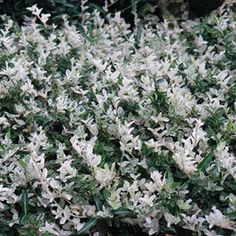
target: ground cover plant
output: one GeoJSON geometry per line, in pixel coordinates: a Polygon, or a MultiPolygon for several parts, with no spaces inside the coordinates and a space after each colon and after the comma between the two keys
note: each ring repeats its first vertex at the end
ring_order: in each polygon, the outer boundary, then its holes
{"type": "Polygon", "coordinates": [[[236,231],[236,84],[235,80],[236,58],[236,4],[232,1],[227,1],[213,14],[201,20],[178,20],[167,14],[162,23],[156,23],[155,17],[147,16],[146,23],[142,25],[136,16],[133,32],[117,12],[114,17],[101,18],[99,11],[86,11],[86,1],[83,1],[81,27],[77,28],[65,16],[63,26],[59,28],[54,24],[47,24],[50,17],[35,5],[27,9],[33,14],[21,27],[6,16],[2,16],[3,22],[0,31],[0,229],[0,235],[95,235],[135,235],[135,229],[139,228],[148,235],[184,235],[184,229],[187,235],[235,235],[236,231]]]}

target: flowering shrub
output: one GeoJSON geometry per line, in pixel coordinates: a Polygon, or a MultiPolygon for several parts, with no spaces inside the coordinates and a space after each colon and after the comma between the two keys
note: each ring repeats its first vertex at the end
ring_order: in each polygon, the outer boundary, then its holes
{"type": "Polygon", "coordinates": [[[109,231],[109,226],[123,228],[123,236],[127,225],[137,225],[150,235],[161,233],[174,233],[180,229],[186,229],[194,235],[230,235],[236,232],[236,181],[236,85],[235,80],[236,30],[235,3],[228,1],[216,13],[200,21],[183,21],[180,25],[174,20],[166,19],[163,23],[151,24],[135,28],[133,33],[117,12],[114,18],[107,16],[107,25],[97,12],[87,13],[84,5],[82,28],[78,29],[64,18],[64,26],[60,29],[55,25],[47,25],[48,16],[35,6],[29,8],[33,15],[20,29],[12,20],[6,18],[0,30],[0,82],[0,229],[0,235],[11,235],[16,231],[21,235],[76,235],[89,233],[93,235],[109,231]]]}

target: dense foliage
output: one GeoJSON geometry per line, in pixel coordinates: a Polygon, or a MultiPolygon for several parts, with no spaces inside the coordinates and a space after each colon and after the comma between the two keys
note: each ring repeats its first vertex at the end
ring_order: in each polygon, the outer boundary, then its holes
{"type": "Polygon", "coordinates": [[[0,235],[71,235],[90,234],[95,236],[112,233],[116,229],[114,235],[132,235],[130,229],[139,227],[149,235],[169,233],[174,234],[186,229],[189,235],[233,235],[236,231],[236,101],[236,13],[236,3],[228,1],[214,14],[199,21],[175,19],[166,13],[164,20],[158,24],[154,16],[148,15],[143,26],[136,17],[133,32],[117,12],[113,18],[108,13],[105,20],[98,11],[87,11],[86,1],[82,1],[80,28],[73,25],[64,17],[63,27],[58,28],[55,24],[47,24],[50,17],[35,5],[29,8],[33,15],[20,27],[6,16],[2,17],[0,44],[0,226],[0,235]]]}

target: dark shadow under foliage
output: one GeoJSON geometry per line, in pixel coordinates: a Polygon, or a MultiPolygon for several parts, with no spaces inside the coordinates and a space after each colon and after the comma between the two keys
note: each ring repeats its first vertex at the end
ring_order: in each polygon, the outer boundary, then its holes
{"type": "MultiPolygon", "coordinates": [[[[81,0],[3,0],[0,4],[0,14],[6,14],[16,21],[21,25],[24,20],[24,15],[30,14],[25,8],[34,5],[32,4],[37,4],[39,8],[43,8],[45,13],[50,13],[54,22],[57,23],[63,14],[68,14],[71,20],[80,20],[81,14],[81,0]]],[[[121,16],[125,18],[126,22],[133,26],[133,22],[134,18],[132,13],[134,5],[139,13],[142,18],[142,14],[146,14],[145,11],[147,5],[152,6],[154,10],[152,14],[157,15],[161,21],[162,17],[161,9],[157,7],[159,0],[119,0],[115,3],[109,7],[109,12],[113,13],[117,11],[121,11],[121,16]]],[[[210,13],[213,10],[219,7],[223,0],[185,0],[189,3],[190,17],[200,17],[210,13]]],[[[89,5],[91,10],[97,9],[105,14],[102,8],[104,4],[104,0],[89,0],[87,4],[89,5]]],[[[173,10],[179,9],[174,6],[169,10],[173,10]]],[[[171,5],[175,4],[173,2],[171,5]]]]}
{"type": "Polygon", "coordinates": [[[215,9],[217,9],[223,2],[223,0],[188,0],[189,7],[189,11],[194,15],[198,17],[201,17],[208,14],[215,9]]]}

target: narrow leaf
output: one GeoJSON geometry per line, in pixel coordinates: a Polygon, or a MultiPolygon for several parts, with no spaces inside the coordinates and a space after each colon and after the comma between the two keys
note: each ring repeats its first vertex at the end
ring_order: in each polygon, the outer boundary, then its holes
{"type": "Polygon", "coordinates": [[[96,4],[92,3],[88,3],[88,6],[93,9],[96,10],[97,10],[103,13],[104,14],[108,13],[103,9],[103,8],[96,4]]]}
{"type": "Polygon", "coordinates": [[[20,224],[24,223],[25,219],[26,220],[28,213],[28,190],[23,190],[21,197],[21,205],[23,213],[20,218],[20,222],[19,222],[20,224]]]}
{"type": "Polygon", "coordinates": [[[21,201],[22,199],[22,206],[23,212],[26,216],[28,213],[28,191],[27,190],[23,190],[22,196],[21,201]]]}
{"type": "Polygon", "coordinates": [[[142,34],[142,27],[140,23],[138,26],[137,32],[135,36],[135,47],[138,48],[139,48],[140,41],[142,34]]]}
{"type": "Polygon", "coordinates": [[[94,200],[96,205],[97,211],[100,211],[102,209],[102,205],[101,201],[97,198],[94,198],[94,200]]]}
{"type": "Polygon", "coordinates": [[[83,227],[78,233],[79,235],[84,233],[88,233],[89,230],[95,226],[97,222],[97,218],[91,218],[83,227]]]}
{"type": "Polygon", "coordinates": [[[11,129],[9,128],[6,135],[8,139],[11,139],[11,129]]]}
{"type": "Polygon", "coordinates": [[[114,210],[111,212],[115,215],[113,216],[119,216],[123,217],[133,215],[133,212],[130,210],[126,208],[121,208],[123,207],[116,209],[118,210],[114,210]]]}
{"type": "Polygon", "coordinates": [[[206,155],[204,159],[199,163],[197,169],[198,167],[198,170],[202,171],[206,170],[209,165],[211,162],[213,158],[214,157],[212,153],[211,153],[207,155],[206,155]]]}

